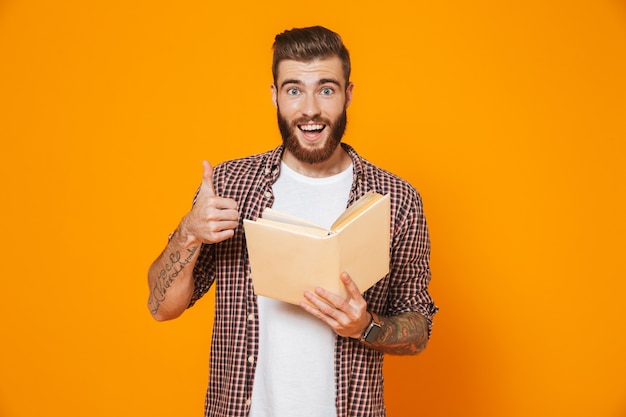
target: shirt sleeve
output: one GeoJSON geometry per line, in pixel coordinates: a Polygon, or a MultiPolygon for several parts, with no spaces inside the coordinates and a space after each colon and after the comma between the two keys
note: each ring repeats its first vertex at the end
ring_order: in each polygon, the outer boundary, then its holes
{"type": "Polygon", "coordinates": [[[215,263],[211,261],[213,256],[211,245],[203,244],[201,247],[199,256],[195,265],[193,274],[194,278],[194,291],[188,307],[192,307],[198,300],[208,292],[214,281],[215,273],[215,263]]]}
{"type": "Polygon", "coordinates": [[[429,334],[432,329],[433,317],[438,310],[428,291],[428,286],[431,280],[430,259],[430,241],[428,229],[424,213],[421,197],[417,191],[413,189],[404,198],[397,202],[395,214],[391,253],[390,280],[388,315],[396,315],[411,311],[420,313],[427,319],[429,327],[429,334]]]}

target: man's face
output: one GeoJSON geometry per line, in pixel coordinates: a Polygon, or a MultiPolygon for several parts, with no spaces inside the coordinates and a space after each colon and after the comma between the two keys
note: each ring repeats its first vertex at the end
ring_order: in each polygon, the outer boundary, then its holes
{"type": "Polygon", "coordinates": [[[289,60],[281,61],[278,67],[276,84],[272,86],[272,98],[277,107],[278,123],[286,150],[303,163],[313,164],[326,161],[333,155],[342,138],[347,122],[346,109],[351,100],[353,84],[346,86],[341,61],[337,56],[327,59],[305,62],[289,60]]]}

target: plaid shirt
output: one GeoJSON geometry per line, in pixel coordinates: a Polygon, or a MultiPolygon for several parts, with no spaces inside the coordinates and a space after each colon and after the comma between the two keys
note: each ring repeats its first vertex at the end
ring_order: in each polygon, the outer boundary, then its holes
{"type": "MultiPolygon", "coordinates": [[[[205,417],[243,417],[248,415],[259,345],[259,327],[257,303],[250,276],[250,269],[242,223],[243,219],[257,219],[264,208],[273,205],[272,184],[277,180],[283,149],[282,145],[273,151],[223,163],[215,167],[213,179],[217,195],[234,199],[238,202],[240,213],[239,225],[233,238],[213,245],[203,245],[194,270],[195,288],[190,307],[215,284],[215,317],[210,362],[210,376],[205,405],[205,417]]],[[[349,145],[342,144],[353,161],[353,182],[349,197],[348,206],[369,190],[391,195],[391,258],[390,273],[364,294],[369,309],[382,315],[391,316],[411,311],[418,312],[428,319],[430,332],[433,316],[437,310],[428,292],[430,244],[420,196],[410,184],[362,159],[349,145]]],[[[338,417],[382,417],[386,415],[383,396],[383,354],[367,347],[356,340],[338,336],[335,347],[336,404],[338,417]]]]}

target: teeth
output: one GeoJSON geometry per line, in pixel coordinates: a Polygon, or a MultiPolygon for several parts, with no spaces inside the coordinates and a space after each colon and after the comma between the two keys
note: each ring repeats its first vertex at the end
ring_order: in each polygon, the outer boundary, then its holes
{"type": "Polygon", "coordinates": [[[310,131],[319,130],[323,129],[324,125],[318,124],[316,125],[301,125],[299,126],[301,130],[306,131],[310,131]]]}

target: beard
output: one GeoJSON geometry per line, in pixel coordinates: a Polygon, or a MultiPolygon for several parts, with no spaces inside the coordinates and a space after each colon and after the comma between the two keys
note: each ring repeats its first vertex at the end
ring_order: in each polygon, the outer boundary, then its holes
{"type": "Polygon", "coordinates": [[[283,140],[284,147],[298,160],[305,163],[314,164],[324,162],[330,158],[341,141],[347,125],[347,114],[345,106],[343,111],[334,121],[324,118],[318,117],[310,119],[305,117],[295,120],[291,123],[281,115],[279,107],[277,110],[277,116],[279,129],[283,140]],[[296,133],[299,124],[304,124],[310,122],[324,124],[326,129],[330,129],[330,132],[325,142],[321,148],[310,149],[302,146],[298,140],[296,133]]]}

